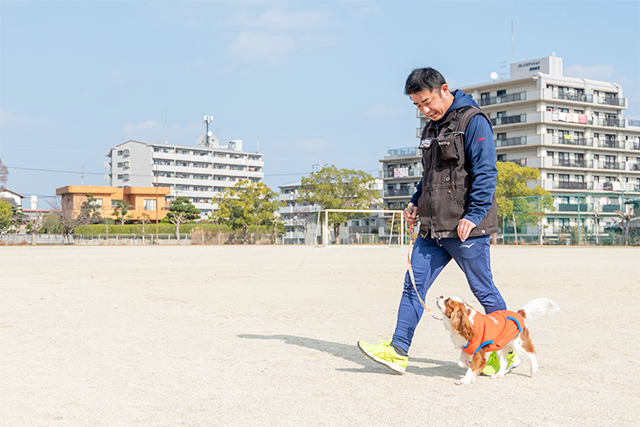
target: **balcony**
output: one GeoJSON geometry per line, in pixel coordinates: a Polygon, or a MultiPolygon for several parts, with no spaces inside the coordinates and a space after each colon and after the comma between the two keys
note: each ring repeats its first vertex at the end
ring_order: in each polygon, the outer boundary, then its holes
{"type": "Polygon", "coordinates": [[[610,140],[595,139],[594,142],[596,143],[596,147],[605,148],[619,149],[624,148],[624,144],[622,141],[610,140]]]}
{"type": "Polygon", "coordinates": [[[525,136],[521,136],[519,137],[514,137],[503,139],[496,139],[495,142],[495,146],[498,147],[514,146],[521,145],[526,145],[527,143],[527,137],[525,136]]]}
{"type": "Polygon", "coordinates": [[[624,120],[617,119],[611,118],[598,118],[594,124],[601,126],[615,127],[619,127],[624,128],[625,124],[624,120]]]}
{"type": "Polygon", "coordinates": [[[389,197],[408,196],[412,196],[416,190],[412,190],[403,188],[402,189],[396,190],[386,190],[384,193],[384,197],[389,197]]]}
{"type": "Polygon", "coordinates": [[[398,168],[394,169],[389,169],[383,172],[383,178],[395,178],[412,177],[414,176],[421,177],[424,172],[420,169],[415,169],[409,170],[406,168],[398,168]]]}
{"type": "Polygon", "coordinates": [[[586,160],[580,159],[569,160],[561,159],[553,159],[553,166],[583,168],[592,167],[592,162],[587,162],[586,160]]]}
{"type": "Polygon", "coordinates": [[[560,136],[554,135],[552,139],[553,144],[571,145],[578,146],[593,146],[593,140],[580,137],[576,137],[568,135],[560,136]]]}
{"type": "Polygon", "coordinates": [[[640,150],[640,143],[632,143],[629,145],[629,149],[634,150],[640,150]]]}
{"type": "Polygon", "coordinates": [[[606,162],[599,162],[599,168],[603,169],[616,170],[624,170],[625,168],[623,163],[617,162],[608,162],[604,161],[606,162]]]}
{"type": "Polygon", "coordinates": [[[394,149],[389,149],[387,153],[387,156],[404,156],[421,157],[421,154],[417,151],[419,150],[417,147],[413,146],[414,147],[409,147],[394,149]]]}
{"type": "Polygon", "coordinates": [[[632,127],[640,127],[640,120],[627,120],[627,126],[632,127]]]}
{"type": "Polygon", "coordinates": [[[593,96],[591,95],[580,94],[576,94],[565,91],[552,91],[552,98],[555,99],[566,100],[580,102],[584,102],[593,103],[593,96]]]}
{"type": "Polygon", "coordinates": [[[556,189],[582,190],[587,190],[589,186],[588,186],[586,182],[576,182],[564,181],[560,181],[558,182],[554,182],[553,184],[553,188],[556,189]]]}
{"type": "Polygon", "coordinates": [[[621,98],[608,96],[599,96],[601,97],[596,97],[598,105],[599,104],[606,105],[619,106],[624,107],[626,103],[625,98],[621,98]]]}
{"type": "Polygon", "coordinates": [[[508,94],[494,97],[482,98],[481,97],[479,105],[482,106],[486,106],[505,103],[518,101],[522,100],[526,100],[526,92],[520,92],[518,93],[508,94]]]}
{"type": "Polygon", "coordinates": [[[504,125],[518,123],[526,122],[526,114],[521,114],[519,115],[515,115],[502,117],[498,117],[493,119],[491,119],[493,125],[495,126],[500,125],[504,125]]]}
{"type": "Polygon", "coordinates": [[[588,205],[585,203],[576,204],[564,203],[560,203],[562,204],[558,204],[558,211],[561,212],[579,212],[577,211],[586,212],[588,209],[588,205]]]}

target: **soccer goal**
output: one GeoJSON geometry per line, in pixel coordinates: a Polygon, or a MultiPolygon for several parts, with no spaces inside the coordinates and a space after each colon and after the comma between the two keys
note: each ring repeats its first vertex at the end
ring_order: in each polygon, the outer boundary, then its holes
{"type": "MultiPolygon", "coordinates": [[[[319,212],[317,217],[315,240],[315,246],[327,246],[336,244],[349,245],[403,246],[405,242],[405,223],[402,210],[385,210],[327,209],[319,212]],[[369,233],[361,231],[359,227],[340,225],[338,236],[336,236],[332,227],[328,227],[331,213],[358,214],[366,215],[368,220],[377,222],[369,233]],[[376,218],[371,218],[376,214],[381,215],[376,218]]],[[[349,218],[348,222],[354,219],[359,220],[364,218],[349,218]]]]}

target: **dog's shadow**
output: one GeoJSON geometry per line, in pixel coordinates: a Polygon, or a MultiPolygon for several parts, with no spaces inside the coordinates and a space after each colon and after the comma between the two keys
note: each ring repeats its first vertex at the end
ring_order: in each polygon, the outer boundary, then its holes
{"type": "MultiPolygon", "coordinates": [[[[289,345],[294,345],[321,351],[357,364],[361,365],[361,368],[336,368],[337,370],[347,372],[372,373],[387,373],[392,374],[392,371],[366,358],[355,345],[350,345],[311,338],[287,335],[268,335],[246,334],[238,334],[238,338],[249,339],[274,340],[280,340],[289,345]]],[[[410,363],[407,369],[408,373],[432,377],[441,377],[458,379],[465,372],[454,362],[448,362],[423,358],[414,358],[410,357],[410,363]],[[420,365],[432,365],[430,366],[418,366],[420,365]]]]}

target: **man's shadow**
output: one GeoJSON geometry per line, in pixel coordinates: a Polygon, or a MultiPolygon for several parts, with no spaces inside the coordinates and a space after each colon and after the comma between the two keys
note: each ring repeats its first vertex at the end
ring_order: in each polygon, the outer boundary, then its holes
{"type": "MultiPolygon", "coordinates": [[[[239,338],[247,339],[280,340],[289,345],[294,345],[321,351],[357,364],[361,365],[363,368],[337,368],[337,370],[347,372],[374,373],[387,373],[392,374],[392,371],[370,360],[363,355],[356,345],[350,345],[310,338],[287,335],[273,335],[239,334],[239,338]]],[[[407,368],[407,372],[431,377],[441,377],[457,379],[465,372],[454,362],[446,362],[437,360],[422,358],[414,358],[410,357],[410,363],[407,368]],[[437,365],[427,367],[415,365],[420,364],[437,365]]]]}

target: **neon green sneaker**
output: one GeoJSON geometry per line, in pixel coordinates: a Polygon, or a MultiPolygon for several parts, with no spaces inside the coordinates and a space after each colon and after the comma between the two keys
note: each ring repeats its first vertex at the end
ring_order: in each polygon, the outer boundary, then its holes
{"type": "Polygon", "coordinates": [[[408,364],[408,356],[399,355],[391,345],[391,340],[387,341],[379,341],[383,344],[376,345],[370,344],[360,341],[356,344],[362,353],[370,359],[385,366],[398,373],[404,373],[408,364]]]}
{"type": "MultiPolygon", "coordinates": [[[[499,363],[499,359],[496,352],[491,352],[488,359],[486,367],[483,369],[482,373],[486,375],[492,375],[497,373],[500,367],[499,363]]],[[[522,363],[516,352],[511,351],[513,352],[507,353],[507,366],[505,374],[509,372],[513,368],[517,367],[522,363]]]]}

